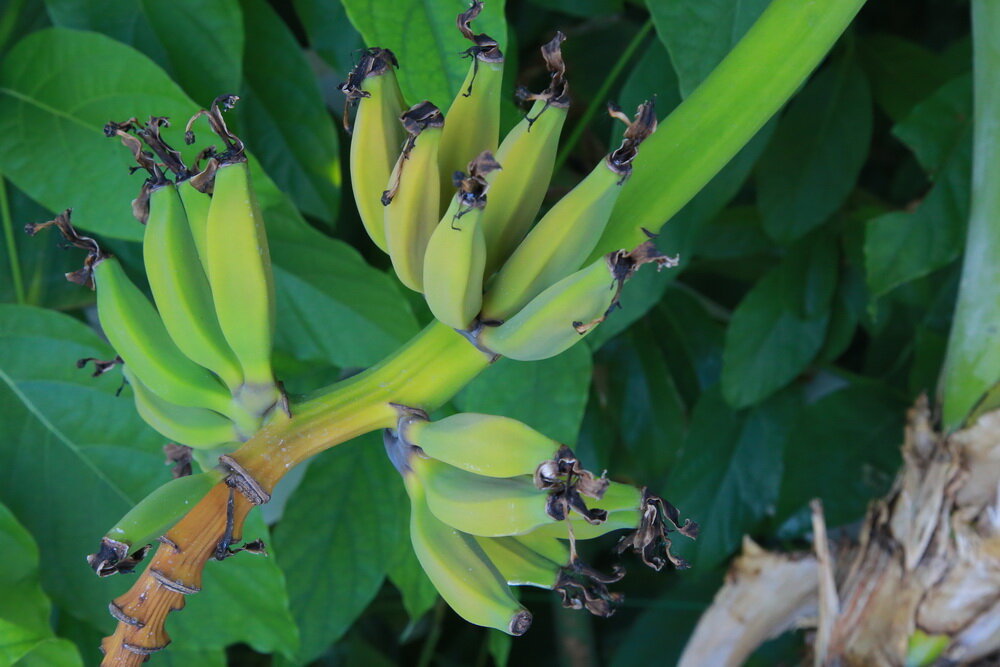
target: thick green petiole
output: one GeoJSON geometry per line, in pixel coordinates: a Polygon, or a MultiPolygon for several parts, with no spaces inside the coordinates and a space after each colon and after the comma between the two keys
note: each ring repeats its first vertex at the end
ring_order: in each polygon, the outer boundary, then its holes
{"type": "Polygon", "coordinates": [[[706,80],[666,118],[644,145],[634,164],[634,175],[625,187],[600,242],[588,262],[607,252],[635,247],[648,238],[642,230],[657,231],[710,181],[788,100],[821,61],[862,6],[865,0],[774,0],[760,18],[706,80]]]}
{"type": "Polygon", "coordinates": [[[996,391],[988,401],[998,403],[993,405],[979,405],[984,395],[1000,381],[1000,241],[1000,88],[996,83],[1000,73],[1000,4],[994,0],[974,0],[972,4],[974,75],[974,121],[971,208],[960,288],[939,392],[943,407],[943,422],[946,430],[959,429],[971,412],[996,407],[1000,402],[996,391]]]}

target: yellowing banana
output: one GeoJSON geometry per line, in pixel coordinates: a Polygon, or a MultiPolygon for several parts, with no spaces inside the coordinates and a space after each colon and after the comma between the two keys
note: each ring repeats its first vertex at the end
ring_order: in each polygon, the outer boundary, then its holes
{"type": "Polygon", "coordinates": [[[547,89],[539,94],[519,93],[522,98],[535,101],[528,115],[509,132],[497,150],[496,159],[501,165],[508,164],[513,168],[497,171],[488,176],[491,191],[490,202],[483,215],[483,226],[488,251],[486,275],[492,275],[507,258],[528,232],[539,210],[548,188],[557,152],[559,138],[570,106],[569,87],[564,77],[565,68],[559,46],[565,37],[560,31],[551,41],[542,47],[542,53],[551,74],[551,82],[547,89]]]}
{"type": "Polygon", "coordinates": [[[475,474],[493,477],[513,477],[521,475],[533,475],[542,462],[554,458],[561,445],[519,421],[505,417],[475,413],[459,413],[437,421],[404,417],[399,426],[399,434],[407,443],[418,446],[430,457],[475,474]]]}
{"type": "Polygon", "coordinates": [[[426,301],[435,318],[448,326],[462,330],[470,329],[482,304],[483,278],[486,259],[486,247],[481,222],[488,187],[484,176],[500,167],[489,152],[484,152],[468,165],[469,175],[456,174],[456,186],[459,190],[445,214],[436,227],[427,246],[424,258],[423,281],[426,301]]]}
{"type": "Polygon", "coordinates": [[[179,406],[161,398],[144,385],[126,364],[123,373],[132,388],[137,410],[147,424],[159,433],[175,443],[198,449],[205,449],[218,447],[227,443],[246,440],[249,434],[240,434],[232,421],[223,415],[204,408],[179,406]]]}
{"type": "Polygon", "coordinates": [[[458,15],[457,24],[463,36],[474,43],[464,54],[472,60],[466,80],[446,113],[447,122],[442,135],[439,160],[441,177],[442,205],[446,205],[452,194],[449,187],[453,174],[464,169],[468,162],[485,151],[496,152],[499,137],[500,101],[504,57],[496,41],[484,34],[474,34],[469,24],[482,12],[483,4],[480,0],[474,0],[468,10],[458,15]]]}
{"type": "Polygon", "coordinates": [[[210,289],[200,261],[182,201],[175,186],[168,181],[154,187],[150,195],[149,212],[143,243],[143,254],[147,277],[157,308],[172,339],[187,357],[217,374],[232,392],[243,383],[243,374],[239,362],[228,345],[219,326],[210,289]]]}
{"type": "Polygon", "coordinates": [[[530,548],[518,537],[477,537],[476,540],[485,553],[509,585],[528,585],[551,590],[555,585],[563,565],[567,564],[569,559],[567,550],[565,559],[560,562],[553,561],[530,548]]]}
{"type": "Polygon", "coordinates": [[[440,194],[438,164],[438,151],[443,129],[444,119],[437,107],[426,101],[414,106],[402,114],[400,119],[408,137],[390,178],[390,188],[383,193],[381,201],[385,205],[384,218],[386,245],[396,273],[402,283],[415,291],[422,292],[424,255],[430,238],[438,223],[440,194]]]}
{"type": "Polygon", "coordinates": [[[368,234],[380,249],[387,251],[381,196],[386,187],[404,137],[398,118],[405,108],[394,71],[398,64],[394,54],[387,49],[368,48],[339,88],[346,96],[344,125],[351,133],[350,167],[352,187],[358,212],[368,234]],[[355,101],[359,104],[352,131],[346,120],[348,108],[355,101]]]}
{"type": "Polygon", "coordinates": [[[512,595],[504,579],[473,537],[441,522],[429,509],[420,477],[405,473],[404,479],[411,501],[411,518],[410,531],[413,548],[422,567],[440,594],[453,610],[466,620],[477,625],[494,628],[515,636],[523,634],[530,626],[533,617],[512,595]]]}
{"type": "Polygon", "coordinates": [[[515,315],[498,326],[486,326],[479,334],[479,343],[493,352],[519,360],[538,360],[557,355],[572,346],[604,320],[617,303],[623,284],[644,263],[653,262],[660,266],[676,266],[677,260],[659,254],[649,241],[630,253],[622,251],[611,253],[544,290],[515,315]]]}
{"type": "Polygon", "coordinates": [[[628,125],[622,145],[610,154],[579,184],[548,211],[516,249],[497,274],[483,299],[482,322],[502,322],[510,318],[532,299],[560,280],[577,271],[596,245],[607,223],[622,186],[631,172],[631,163],[637,153],[638,145],[655,130],[656,120],[652,102],[641,104],[635,119],[628,125]]]}

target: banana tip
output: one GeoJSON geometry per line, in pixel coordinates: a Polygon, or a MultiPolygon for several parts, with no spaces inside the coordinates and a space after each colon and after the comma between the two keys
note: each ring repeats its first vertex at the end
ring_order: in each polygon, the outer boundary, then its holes
{"type": "Polygon", "coordinates": [[[526,633],[532,624],[533,618],[532,614],[526,610],[521,610],[514,615],[511,620],[508,628],[509,634],[516,636],[520,636],[526,633]]]}

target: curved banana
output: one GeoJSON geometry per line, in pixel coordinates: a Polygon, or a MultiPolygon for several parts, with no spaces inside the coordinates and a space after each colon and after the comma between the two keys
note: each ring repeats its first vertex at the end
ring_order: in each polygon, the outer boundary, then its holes
{"type": "Polygon", "coordinates": [[[538,360],[554,356],[569,348],[604,320],[617,304],[623,285],[642,264],[652,262],[660,266],[676,266],[678,259],[665,257],[657,251],[651,242],[646,242],[631,252],[619,251],[609,254],[544,290],[515,315],[499,326],[486,326],[478,334],[478,343],[493,352],[519,360],[538,360]]]}
{"type": "Polygon", "coordinates": [[[458,15],[456,23],[462,35],[475,44],[464,53],[472,62],[463,85],[446,113],[447,123],[442,136],[439,152],[439,162],[441,177],[441,202],[443,207],[449,201],[452,193],[449,187],[453,174],[464,169],[469,161],[484,151],[495,152],[499,141],[500,99],[504,61],[503,55],[496,41],[484,34],[474,34],[469,24],[482,12],[483,4],[480,0],[474,0],[468,10],[458,15]]]}
{"type": "Polygon", "coordinates": [[[174,442],[196,449],[209,449],[233,442],[246,440],[250,434],[241,434],[231,420],[220,414],[204,408],[190,407],[183,407],[162,399],[145,386],[126,365],[123,372],[126,379],[133,389],[134,399],[137,410],[146,423],[160,434],[174,442]]]}
{"type": "Polygon", "coordinates": [[[423,281],[426,301],[435,318],[448,326],[462,330],[470,328],[479,313],[483,294],[483,278],[486,259],[486,247],[481,222],[488,186],[484,176],[500,167],[489,152],[484,152],[468,165],[469,175],[455,174],[455,186],[460,190],[452,198],[449,208],[436,227],[428,243],[424,258],[423,281]]]}
{"type": "Polygon", "coordinates": [[[506,260],[528,232],[537,215],[548,188],[557,153],[559,138],[567,116],[570,104],[569,87],[564,77],[565,67],[562,58],[560,46],[565,37],[560,31],[541,50],[551,76],[550,85],[541,94],[530,94],[519,90],[519,96],[526,100],[535,100],[531,110],[505,137],[496,152],[496,159],[501,165],[508,164],[513,168],[495,172],[488,177],[491,192],[490,205],[484,212],[482,221],[487,247],[486,276],[492,275],[506,260]]]}
{"type": "Polygon", "coordinates": [[[147,545],[162,534],[187,513],[191,506],[206,494],[212,486],[222,479],[222,472],[211,470],[203,473],[174,479],[159,487],[137,504],[110,529],[102,539],[100,550],[96,553],[87,556],[87,561],[99,576],[131,572],[144,556],[148,546],[138,549],[130,556],[133,545],[147,545]]]}
{"type": "Polygon", "coordinates": [[[635,119],[629,123],[622,145],[610,154],[580,183],[549,210],[528,234],[496,275],[483,299],[482,321],[487,322],[504,322],[547,288],[578,270],[598,242],[624,184],[631,172],[631,165],[640,143],[656,129],[656,119],[652,101],[639,106],[635,119]]]}
{"type": "Polygon", "coordinates": [[[176,187],[181,199],[195,246],[204,271],[207,273],[208,254],[207,245],[208,215],[211,202],[211,195],[199,190],[196,184],[204,180],[214,179],[214,172],[218,164],[212,160],[206,170],[178,183],[176,187]]]}
{"type": "Polygon", "coordinates": [[[350,168],[352,187],[358,211],[366,231],[380,249],[387,251],[381,196],[390,178],[404,135],[398,120],[405,107],[394,71],[398,64],[394,54],[387,49],[369,48],[362,55],[359,61],[339,88],[346,96],[344,119],[345,129],[351,133],[350,168]],[[347,122],[348,107],[358,101],[358,108],[352,131],[347,122]]]}
{"type": "Polygon", "coordinates": [[[466,620],[477,625],[494,628],[515,636],[523,634],[530,626],[533,617],[513,596],[503,578],[472,536],[460,532],[438,520],[430,510],[425,498],[423,485],[417,476],[406,472],[404,479],[411,502],[410,534],[413,547],[420,564],[440,594],[453,610],[466,620]]]}
{"type": "Polygon", "coordinates": [[[403,284],[418,292],[423,292],[423,268],[425,251],[431,236],[440,219],[438,153],[444,119],[437,107],[426,101],[414,106],[402,114],[400,119],[408,137],[390,178],[390,188],[383,193],[381,201],[384,205],[384,223],[386,244],[395,272],[403,284]]]}
{"type": "Polygon", "coordinates": [[[581,540],[593,539],[618,530],[636,530],[642,517],[640,510],[621,510],[609,513],[605,522],[598,524],[592,524],[580,518],[573,517],[561,522],[552,522],[538,527],[527,534],[541,538],[556,538],[565,540],[569,538],[569,529],[572,528],[574,539],[581,540]]]}
{"type": "Polygon", "coordinates": [[[191,232],[183,203],[176,187],[168,181],[153,188],[149,200],[149,214],[144,234],[143,253],[147,277],[157,308],[171,338],[187,357],[218,375],[232,392],[243,383],[243,374],[239,362],[227,343],[216,316],[212,295],[191,232]]]}
{"type": "Polygon", "coordinates": [[[520,537],[475,537],[477,542],[509,585],[527,585],[552,590],[555,586],[561,570],[569,561],[568,549],[561,545],[554,538],[548,538],[566,551],[565,559],[556,562],[535,551],[522,541],[520,537]]]}
{"type": "Polygon", "coordinates": [[[540,463],[555,457],[561,445],[521,422],[506,417],[475,413],[459,413],[437,421],[404,417],[398,429],[403,441],[418,446],[430,457],[475,474],[493,477],[513,477],[521,475],[534,475],[540,463]]]}

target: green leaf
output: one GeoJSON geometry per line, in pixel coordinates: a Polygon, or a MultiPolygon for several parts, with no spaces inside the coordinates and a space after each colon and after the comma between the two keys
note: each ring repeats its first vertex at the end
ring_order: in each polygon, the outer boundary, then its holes
{"type": "MultiPolygon", "coordinates": [[[[4,591],[0,599],[0,664],[10,665],[22,659],[35,660],[40,653],[53,650],[40,646],[53,636],[50,621],[51,606],[39,583],[39,551],[32,537],[5,506],[0,503],[0,551],[6,564],[0,572],[0,590],[4,591]]],[[[80,659],[75,648],[70,643],[66,659],[61,664],[80,664],[80,659]]]]}
{"type": "Polygon", "coordinates": [[[422,617],[433,607],[438,598],[438,592],[422,568],[413,550],[409,536],[409,512],[407,507],[406,515],[405,538],[400,540],[396,558],[389,567],[387,573],[390,580],[402,594],[404,607],[411,620],[415,621],[422,617]]]}
{"type": "MultiPolygon", "coordinates": [[[[460,55],[473,44],[462,37],[455,24],[456,16],[470,7],[466,0],[400,0],[390,3],[361,0],[342,0],[351,22],[364,38],[366,46],[388,48],[397,56],[400,66],[397,74],[404,97],[411,104],[424,99],[429,100],[443,110],[447,110],[465,78],[471,62],[460,55]]],[[[503,0],[487,2],[481,15],[472,25],[474,32],[487,34],[500,44],[501,50],[506,48],[507,36],[503,0]]]]}
{"type": "Polygon", "coordinates": [[[821,224],[841,205],[854,186],[867,155],[872,131],[871,97],[865,75],[853,57],[847,54],[822,70],[791,103],[770,144],[760,160],[757,172],[758,201],[765,229],[772,238],[782,243],[794,241],[821,224]]]}
{"type": "MultiPolygon", "coordinates": [[[[861,518],[870,500],[887,491],[900,461],[899,449],[902,439],[906,404],[881,386],[873,383],[851,385],[824,397],[802,409],[788,436],[780,496],[777,503],[777,518],[781,523],[797,512],[807,513],[808,502],[814,498],[822,498],[827,523],[831,526],[843,525],[861,518]]],[[[802,533],[808,530],[808,519],[798,524],[802,533]]]]}
{"type": "Polygon", "coordinates": [[[513,637],[503,632],[490,628],[487,632],[487,646],[489,653],[497,667],[506,667],[509,661],[509,657],[512,647],[513,637]]]}
{"type": "Polygon", "coordinates": [[[347,74],[352,67],[354,54],[364,46],[362,38],[348,20],[343,2],[326,2],[322,0],[293,0],[294,7],[308,38],[309,44],[314,52],[334,69],[334,76],[344,81],[347,74]]]}
{"type": "Polygon", "coordinates": [[[678,75],[682,96],[687,97],[708,75],[747,31],[768,5],[770,0],[649,0],[647,6],[652,16],[659,36],[668,49],[678,75]]]}
{"type": "Polygon", "coordinates": [[[592,366],[589,350],[585,345],[576,345],[559,356],[536,362],[524,362],[502,359],[490,367],[470,383],[453,399],[460,410],[500,415],[520,420],[553,439],[572,445],[576,440],[587,402],[592,366]]]}
{"type": "Polygon", "coordinates": [[[130,199],[137,194],[142,178],[128,174],[132,157],[117,141],[106,138],[101,128],[110,120],[159,115],[185,120],[197,109],[163,71],[137,51],[100,34],[56,28],[35,32],[17,44],[0,66],[0,137],[0,171],[30,197],[52,211],[73,207],[75,225],[100,234],[133,240],[142,239],[142,226],[131,216],[130,199]]]}
{"type": "Polygon", "coordinates": [[[702,392],[718,382],[721,374],[725,331],[718,317],[695,293],[673,287],[665,293],[663,301],[652,313],[654,326],[659,334],[660,346],[685,404],[693,406],[702,392]]]}
{"type": "Polygon", "coordinates": [[[772,243],[763,230],[760,214],[755,206],[732,206],[699,227],[695,240],[693,252],[697,257],[712,260],[730,260],[768,252],[772,247],[772,243]]]}
{"type": "Polygon", "coordinates": [[[738,548],[742,536],[753,529],[761,519],[773,511],[781,480],[784,442],[799,404],[798,394],[791,390],[779,393],[767,401],[749,410],[735,411],[727,405],[717,388],[706,391],[694,409],[690,429],[683,449],[668,483],[668,499],[678,507],[683,515],[697,521],[701,528],[698,540],[684,552],[692,553],[691,560],[695,567],[706,570],[716,565],[738,548]]]}
{"type": "Polygon", "coordinates": [[[301,646],[297,657],[304,663],[319,657],[329,645],[343,636],[379,590],[404,536],[405,500],[401,481],[385,455],[380,433],[372,433],[324,453],[311,463],[301,484],[287,504],[283,518],[275,532],[275,542],[282,556],[281,563],[287,578],[292,610],[301,630],[301,646]]]}
{"type": "Polygon", "coordinates": [[[84,357],[111,358],[114,353],[88,327],[64,314],[29,307],[2,305],[0,309],[0,423],[4,424],[5,437],[0,440],[0,498],[29,529],[39,544],[45,568],[41,571],[46,590],[60,607],[100,628],[107,630],[114,624],[106,610],[108,600],[122,592],[129,582],[124,578],[98,579],[83,563],[83,556],[94,551],[102,534],[140,499],[169,478],[161,449],[164,441],[140,420],[128,395],[114,396],[122,381],[117,372],[93,379],[88,371],[76,369],[76,360],[84,357]]]}
{"type": "Polygon", "coordinates": [[[289,594],[280,564],[282,552],[274,553],[269,532],[258,511],[254,511],[247,517],[242,534],[244,542],[261,538],[268,547],[269,556],[239,553],[223,561],[209,561],[204,569],[202,593],[189,599],[183,611],[171,617],[169,621],[177,648],[198,651],[222,649],[231,644],[244,642],[260,653],[279,652],[291,658],[298,648],[298,634],[296,624],[289,609],[289,594]]]}
{"type": "Polygon", "coordinates": [[[865,260],[868,283],[873,299],[900,285],[926,275],[956,259],[961,252],[969,210],[969,195],[971,164],[971,76],[963,76],[943,86],[929,98],[916,106],[906,119],[894,128],[894,133],[909,146],[935,185],[914,212],[896,211],[870,220],[865,239],[865,260]]]}
{"type": "Polygon", "coordinates": [[[733,407],[740,408],[753,405],[790,382],[807,367],[821,348],[826,336],[832,298],[837,280],[837,247],[824,236],[812,236],[796,244],[780,264],[769,272],[753,287],[734,312],[726,336],[722,378],[723,395],[733,407]]]}
{"type": "MultiPolygon", "coordinates": [[[[50,16],[56,26],[99,32],[138,49],[162,66],[195,99],[206,105],[218,95],[233,93],[239,87],[244,41],[243,21],[238,0],[216,0],[207,4],[196,0],[172,0],[168,2],[153,0],[90,0],[86,2],[71,0],[44,0],[50,16]]],[[[97,68],[106,64],[92,53],[80,52],[80,56],[97,68]]],[[[178,117],[172,120],[182,123],[186,120],[178,117]]],[[[118,119],[120,114],[108,118],[118,119]]]]}
{"type": "Polygon", "coordinates": [[[339,206],[339,186],[342,179],[337,133],[325,106],[310,65],[295,37],[279,16],[265,0],[242,0],[247,42],[254,47],[246,49],[244,56],[245,83],[241,102],[237,108],[247,144],[255,148],[255,152],[267,172],[283,192],[287,193],[303,212],[329,223],[335,222],[339,206]]]}
{"type": "Polygon", "coordinates": [[[73,643],[65,639],[53,637],[36,644],[32,650],[17,661],[17,667],[71,667],[84,664],[77,648],[73,643]]]}

